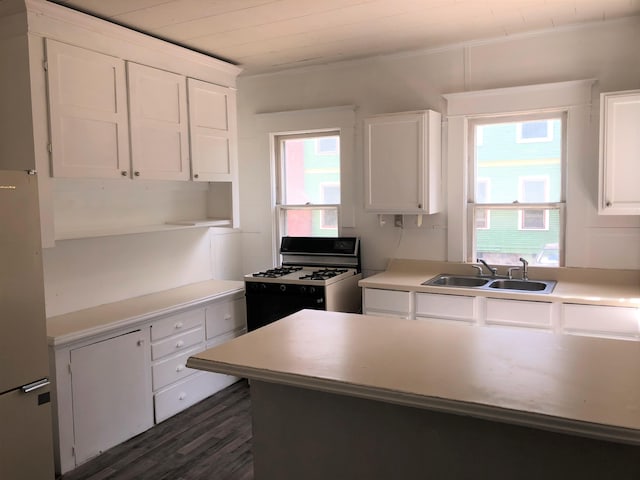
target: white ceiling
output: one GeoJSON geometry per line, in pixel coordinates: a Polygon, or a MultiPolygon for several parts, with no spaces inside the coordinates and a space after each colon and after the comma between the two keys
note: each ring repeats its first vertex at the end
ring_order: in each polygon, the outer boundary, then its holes
{"type": "Polygon", "coordinates": [[[640,14],[640,0],[108,0],[51,0],[234,63],[244,68],[244,75],[412,50],[433,48],[456,43],[507,36],[520,33],[544,30],[590,22],[596,22],[640,14]]]}

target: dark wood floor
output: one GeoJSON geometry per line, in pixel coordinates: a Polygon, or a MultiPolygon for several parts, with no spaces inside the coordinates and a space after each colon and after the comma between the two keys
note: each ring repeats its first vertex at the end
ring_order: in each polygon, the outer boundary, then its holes
{"type": "Polygon", "coordinates": [[[106,479],[121,480],[253,480],[253,463],[251,451],[251,426],[249,388],[246,380],[243,380],[124,443],[113,448],[59,478],[61,480],[102,480],[106,479]]]}

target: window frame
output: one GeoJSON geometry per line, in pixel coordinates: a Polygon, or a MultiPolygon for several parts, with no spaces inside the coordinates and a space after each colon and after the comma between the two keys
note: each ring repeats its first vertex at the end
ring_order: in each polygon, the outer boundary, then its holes
{"type": "MultiPolygon", "coordinates": [[[[531,203],[524,200],[524,185],[526,181],[542,181],[544,184],[544,203],[548,203],[550,179],[545,175],[530,175],[528,176],[522,176],[518,177],[518,201],[522,203],[531,203]]],[[[536,209],[520,209],[518,212],[518,230],[523,231],[549,231],[549,209],[543,209],[543,219],[544,225],[540,228],[528,228],[524,226],[525,212],[528,210],[538,210],[536,209]]]]}
{"type": "MultiPolygon", "coordinates": [[[[302,204],[284,203],[286,190],[285,186],[284,143],[288,140],[295,140],[316,139],[320,137],[338,137],[338,148],[334,155],[340,156],[340,168],[339,175],[341,176],[342,165],[341,144],[341,133],[339,129],[323,129],[319,130],[310,130],[280,133],[273,135],[273,152],[275,164],[275,221],[276,237],[279,239],[288,234],[286,230],[286,217],[289,211],[320,211],[320,218],[321,230],[331,230],[323,227],[324,212],[328,210],[335,211],[336,219],[336,236],[340,236],[340,227],[341,223],[340,210],[341,204],[329,203],[308,203],[302,204]]],[[[314,146],[314,150],[317,155],[329,155],[326,153],[318,153],[317,148],[317,140],[314,146]]],[[[340,181],[340,197],[342,203],[342,186],[340,181]]]]}
{"type": "MultiPolygon", "coordinates": [[[[480,209],[486,209],[486,214],[490,216],[490,211],[499,209],[514,210],[518,211],[518,230],[535,231],[541,231],[545,229],[522,229],[522,210],[545,210],[545,226],[549,227],[549,212],[555,209],[559,211],[560,232],[558,241],[560,249],[559,266],[564,266],[564,259],[566,224],[566,213],[567,157],[567,129],[568,111],[562,108],[540,111],[533,111],[513,112],[501,114],[471,115],[467,116],[467,198],[466,212],[467,248],[466,256],[467,262],[474,262],[476,258],[476,228],[475,223],[476,211],[480,209]],[[521,201],[520,176],[518,180],[518,198],[511,203],[502,202],[480,203],[476,202],[475,182],[476,178],[476,146],[483,146],[477,144],[475,135],[476,127],[482,127],[489,124],[534,121],[541,119],[550,120],[558,118],[561,122],[561,170],[560,197],[558,201],[551,202],[527,203],[521,201]]],[[[541,177],[543,175],[531,175],[526,178],[541,177]]],[[[547,188],[546,196],[549,197],[547,188]]]]}

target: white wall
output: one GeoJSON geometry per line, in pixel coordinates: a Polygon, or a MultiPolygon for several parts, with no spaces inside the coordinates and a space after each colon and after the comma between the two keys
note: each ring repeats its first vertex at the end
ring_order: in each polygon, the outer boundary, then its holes
{"type": "MultiPolygon", "coordinates": [[[[602,217],[597,215],[598,130],[599,92],[640,88],[640,64],[636,47],[640,44],[640,18],[629,19],[453,47],[436,51],[427,51],[257,76],[239,77],[238,84],[240,181],[243,236],[243,272],[251,272],[272,264],[271,187],[267,181],[271,176],[270,156],[256,114],[262,113],[350,105],[356,106],[355,153],[352,177],[342,185],[351,190],[355,201],[354,228],[342,228],[343,235],[357,234],[362,238],[364,267],[367,273],[384,269],[389,259],[396,257],[437,260],[447,259],[447,211],[428,217],[420,228],[410,224],[403,229],[379,225],[377,216],[363,212],[362,119],[367,115],[430,108],[446,113],[443,94],[447,93],[594,78],[598,80],[593,90],[591,116],[587,120],[583,137],[585,158],[571,159],[570,165],[575,166],[568,174],[567,200],[573,238],[579,240],[567,245],[567,257],[571,259],[571,266],[605,268],[640,268],[640,217],[602,217]]],[[[443,159],[445,176],[448,168],[446,153],[443,159]]],[[[448,182],[460,182],[456,177],[448,182]]]]}

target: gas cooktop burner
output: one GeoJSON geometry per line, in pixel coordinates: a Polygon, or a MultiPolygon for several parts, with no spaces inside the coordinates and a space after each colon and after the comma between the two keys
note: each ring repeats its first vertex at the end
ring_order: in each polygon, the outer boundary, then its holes
{"type": "Polygon", "coordinates": [[[259,272],[253,274],[254,277],[269,278],[277,278],[281,277],[302,269],[302,267],[297,266],[295,267],[283,267],[271,269],[259,272]]]}
{"type": "Polygon", "coordinates": [[[334,269],[324,268],[326,269],[317,270],[310,273],[306,275],[300,277],[301,280],[323,280],[331,278],[346,272],[349,270],[345,269],[334,269]]]}

